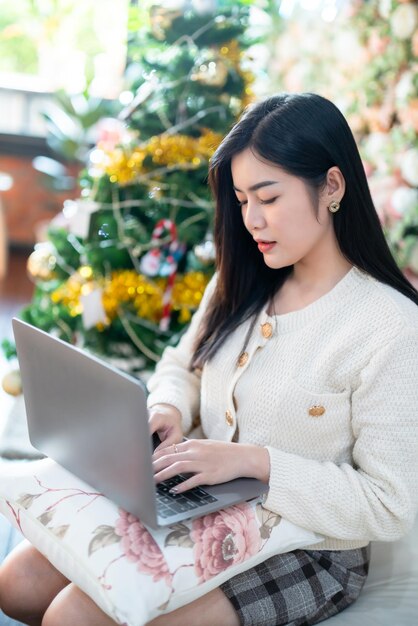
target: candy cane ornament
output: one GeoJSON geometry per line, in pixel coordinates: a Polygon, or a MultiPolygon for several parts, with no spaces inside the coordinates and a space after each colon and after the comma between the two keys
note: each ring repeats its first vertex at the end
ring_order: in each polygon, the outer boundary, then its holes
{"type": "Polygon", "coordinates": [[[172,302],[172,293],[177,271],[178,263],[185,251],[185,245],[178,242],[177,230],[176,226],[172,220],[166,219],[162,219],[157,222],[152,234],[151,241],[156,247],[148,252],[141,260],[140,268],[143,273],[150,276],[164,276],[168,277],[167,284],[163,294],[163,311],[159,326],[160,330],[164,331],[168,330],[171,316],[172,302]],[[170,242],[162,246],[158,245],[161,241],[165,232],[168,232],[170,236],[170,242]]]}

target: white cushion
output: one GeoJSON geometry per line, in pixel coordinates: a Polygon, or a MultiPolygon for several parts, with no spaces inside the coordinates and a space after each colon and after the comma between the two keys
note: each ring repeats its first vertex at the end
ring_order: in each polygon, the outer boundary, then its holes
{"type": "Polygon", "coordinates": [[[201,596],[231,577],[276,554],[319,543],[322,537],[294,525],[264,509],[257,499],[195,520],[156,531],[145,528],[137,519],[127,514],[96,491],[49,459],[25,463],[5,462],[0,463],[0,510],[51,563],[95,601],[102,610],[118,623],[128,626],[141,626],[163,612],[170,611],[201,596]]]}

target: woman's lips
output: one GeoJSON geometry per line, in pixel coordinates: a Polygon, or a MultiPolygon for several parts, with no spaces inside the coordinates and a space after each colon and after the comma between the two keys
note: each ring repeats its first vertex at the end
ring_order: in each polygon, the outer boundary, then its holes
{"type": "Polygon", "coordinates": [[[259,241],[257,242],[258,248],[262,253],[264,253],[269,252],[276,244],[276,242],[265,242],[259,241]]]}

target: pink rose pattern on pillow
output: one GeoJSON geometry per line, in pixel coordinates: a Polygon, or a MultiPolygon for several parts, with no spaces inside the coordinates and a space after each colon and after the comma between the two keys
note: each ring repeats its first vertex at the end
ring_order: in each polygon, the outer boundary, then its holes
{"type": "Polygon", "coordinates": [[[137,568],[140,572],[151,575],[154,582],[164,579],[170,586],[172,578],[162,552],[152,536],[138,518],[120,508],[120,516],[115,525],[115,532],[121,539],[121,548],[126,558],[131,561],[137,564],[137,568]]]}
{"type": "MultiPolygon", "coordinates": [[[[101,524],[93,529],[87,550],[89,558],[95,553],[113,545],[118,544],[119,555],[109,561],[98,578],[104,589],[109,590],[112,586],[108,581],[108,572],[118,560],[124,559],[137,568],[140,573],[150,577],[154,583],[162,582],[167,586],[168,598],[158,609],[165,610],[169,603],[171,595],[176,591],[175,576],[179,570],[186,568],[193,571],[194,585],[202,584],[233,566],[243,562],[261,551],[269,540],[273,528],[280,523],[281,517],[263,508],[259,501],[238,504],[187,522],[174,524],[164,529],[153,531],[146,528],[137,517],[119,508],[115,524],[101,524]],[[175,566],[169,564],[171,547],[175,550],[182,549],[180,558],[170,559],[177,562],[175,566]]],[[[60,508],[72,501],[71,510],[76,516],[83,513],[98,499],[103,499],[102,494],[77,487],[58,488],[45,486],[45,482],[34,475],[37,487],[36,493],[24,493],[19,496],[16,507],[6,500],[18,528],[25,534],[20,518],[22,509],[28,510],[36,506],[37,520],[64,542],[72,524],[54,523],[54,518],[59,516],[60,508]],[[45,498],[45,507],[41,504],[45,498]]]]}
{"type": "Polygon", "coordinates": [[[191,539],[194,545],[195,569],[200,582],[208,580],[234,564],[243,562],[247,558],[254,555],[260,550],[262,542],[258,524],[254,514],[247,504],[239,504],[224,510],[195,519],[192,523],[191,539]]]}

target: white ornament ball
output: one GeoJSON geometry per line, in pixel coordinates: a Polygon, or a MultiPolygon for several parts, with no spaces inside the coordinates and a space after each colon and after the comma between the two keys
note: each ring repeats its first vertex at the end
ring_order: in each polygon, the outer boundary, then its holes
{"type": "Polygon", "coordinates": [[[19,396],[22,392],[22,386],[20,372],[19,370],[12,370],[3,377],[2,383],[2,387],[4,391],[10,395],[15,396],[19,396]]]}
{"type": "Polygon", "coordinates": [[[418,187],[418,149],[413,148],[407,151],[404,155],[401,161],[401,174],[404,180],[409,184],[414,187],[418,187]]]}
{"type": "Polygon", "coordinates": [[[212,239],[207,239],[204,243],[198,244],[194,247],[193,251],[198,260],[203,264],[208,265],[214,262],[216,257],[215,245],[212,239]]]}

